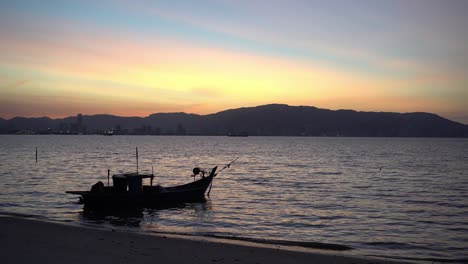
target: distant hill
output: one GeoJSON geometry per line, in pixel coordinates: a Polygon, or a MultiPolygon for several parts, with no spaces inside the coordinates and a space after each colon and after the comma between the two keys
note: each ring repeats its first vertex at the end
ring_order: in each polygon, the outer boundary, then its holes
{"type": "Polygon", "coordinates": [[[463,124],[452,121],[430,113],[361,112],[352,110],[330,110],[307,106],[291,106],[280,104],[271,104],[262,106],[233,109],[207,115],[201,115],[182,113],[161,113],[153,114],[147,117],[122,117],[110,115],[93,115],[78,117],[69,117],[61,119],[16,117],[9,120],[0,119],[0,133],[15,133],[26,130],[38,133],[103,133],[103,131],[113,130],[115,134],[210,135],[226,135],[230,133],[246,133],[252,136],[344,136],[367,137],[468,137],[468,126],[463,124]]]}

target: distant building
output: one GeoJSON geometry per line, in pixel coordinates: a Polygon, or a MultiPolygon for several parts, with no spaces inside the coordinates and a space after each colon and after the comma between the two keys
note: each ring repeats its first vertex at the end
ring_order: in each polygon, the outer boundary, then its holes
{"type": "Polygon", "coordinates": [[[77,122],[78,128],[81,128],[82,126],[83,117],[81,113],[80,112],[77,116],[77,122]]]}
{"type": "Polygon", "coordinates": [[[183,126],[182,124],[178,124],[177,126],[176,133],[178,135],[186,135],[186,130],[183,126]]]}
{"type": "Polygon", "coordinates": [[[16,132],[16,134],[27,135],[32,135],[36,133],[32,130],[30,129],[23,129],[25,130],[20,130],[16,132]]]}

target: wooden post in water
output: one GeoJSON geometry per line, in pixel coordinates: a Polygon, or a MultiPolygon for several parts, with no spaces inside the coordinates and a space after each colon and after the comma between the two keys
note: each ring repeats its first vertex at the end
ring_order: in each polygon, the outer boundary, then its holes
{"type": "Polygon", "coordinates": [[[136,147],[136,157],[137,171],[137,175],[138,173],[138,147],[136,147]]]}
{"type": "Polygon", "coordinates": [[[37,148],[36,146],[35,153],[35,160],[37,164],[38,159],[38,155],[37,148]]]}
{"type": "Polygon", "coordinates": [[[110,182],[109,184],[110,178],[110,169],[108,169],[108,175],[107,180],[108,178],[108,182],[107,186],[109,187],[110,182]]]}
{"type": "Polygon", "coordinates": [[[150,182],[150,186],[153,186],[154,173],[153,164],[152,166],[152,170],[150,182]]]}

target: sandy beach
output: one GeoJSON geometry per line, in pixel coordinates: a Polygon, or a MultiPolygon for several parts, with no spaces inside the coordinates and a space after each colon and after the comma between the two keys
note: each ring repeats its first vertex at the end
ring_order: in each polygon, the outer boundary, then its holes
{"type": "Polygon", "coordinates": [[[161,235],[147,235],[118,231],[111,229],[98,229],[13,217],[5,216],[0,218],[0,243],[2,250],[2,263],[105,263],[237,263],[252,263],[256,264],[265,263],[343,263],[396,263],[385,260],[345,256],[333,251],[321,253],[298,252],[281,249],[223,243],[206,240],[199,240],[178,238],[161,235]]]}

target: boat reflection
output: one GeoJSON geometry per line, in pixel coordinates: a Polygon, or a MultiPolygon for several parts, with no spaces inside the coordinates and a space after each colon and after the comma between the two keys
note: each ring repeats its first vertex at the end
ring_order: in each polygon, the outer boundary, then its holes
{"type": "Polygon", "coordinates": [[[109,224],[114,226],[139,227],[146,216],[152,220],[157,219],[162,210],[186,210],[193,211],[194,215],[204,214],[205,211],[211,210],[211,202],[205,198],[201,200],[196,202],[177,203],[148,207],[125,207],[119,208],[111,207],[107,208],[99,207],[84,206],[80,216],[81,220],[88,223],[101,225],[102,224],[109,224]]]}
{"type": "Polygon", "coordinates": [[[108,224],[118,226],[131,226],[136,227],[140,226],[141,221],[144,215],[143,212],[144,208],[97,208],[89,207],[85,206],[81,214],[82,220],[89,223],[96,224],[108,224]]]}

